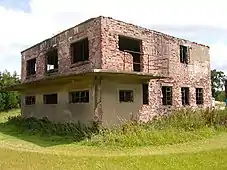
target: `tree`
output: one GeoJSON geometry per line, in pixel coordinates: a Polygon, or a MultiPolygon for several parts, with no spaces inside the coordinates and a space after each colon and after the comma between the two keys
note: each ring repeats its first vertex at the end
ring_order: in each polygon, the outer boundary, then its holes
{"type": "MultiPolygon", "coordinates": [[[[15,92],[1,91],[0,94],[0,111],[5,111],[9,110],[13,108],[18,108],[20,105],[20,97],[19,93],[15,92]]],[[[3,89],[10,86],[20,83],[20,79],[17,73],[15,72],[12,74],[6,70],[4,72],[0,72],[0,89],[3,89]]]]}
{"type": "Polygon", "coordinates": [[[217,101],[221,101],[224,102],[225,100],[225,91],[220,91],[216,99],[217,101]]]}
{"type": "Polygon", "coordinates": [[[220,71],[218,71],[216,69],[212,70],[211,71],[211,81],[212,95],[216,100],[219,95],[220,95],[221,91],[223,91],[224,81],[225,76],[224,72],[220,71]]]}

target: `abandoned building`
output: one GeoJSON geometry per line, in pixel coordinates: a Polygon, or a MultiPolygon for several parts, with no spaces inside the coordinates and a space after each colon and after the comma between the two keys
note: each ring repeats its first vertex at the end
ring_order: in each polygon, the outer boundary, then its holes
{"type": "Polygon", "coordinates": [[[210,65],[209,47],[204,45],[177,38],[169,35],[120,21],[107,17],[100,16],[100,17],[90,19],[74,27],[60,33],[21,52],[22,58],[22,83],[11,88],[10,90],[19,91],[22,95],[22,116],[27,117],[35,117],[40,118],[45,117],[54,122],[77,122],[86,123],[93,120],[97,120],[107,125],[117,124],[135,117],[143,121],[148,121],[155,115],[160,114],[164,114],[174,109],[183,107],[202,108],[212,107],[210,65]]]}

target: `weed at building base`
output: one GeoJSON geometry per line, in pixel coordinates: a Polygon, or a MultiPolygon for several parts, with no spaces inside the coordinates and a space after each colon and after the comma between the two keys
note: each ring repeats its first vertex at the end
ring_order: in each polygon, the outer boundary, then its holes
{"type": "Polygon", "coordinates": [[[55,136],[55,138],[50,138],[52,139],[56,139],[61,140],[61,136],[65,140],[71,140],[75,142],[78,142],[85,139],[90,139],[93,134],[97,134],[98,132],[98,125],[96,122],[92,122],[89,126],[82,125],[80,122],[76,123],[53,123],[46,118],[39,119],[33,118],[22,118],[21,116],[17,116],[15,117],[9,117],[7,122],[6,122],[5,126],[10,126],[15,131],[20,134],[34,135],[38,135],[41,137],[51,137],[55,136]]]}
{"type": "Polygon", "coordinates": [[[206,110],[201,111],[185,110],[179,110],[172,114],[164,116],[160,118],[155,118],[151,121],[147,123],[137,122],[128,122],[121,125],[117,125],[111,128],[104,128],[100,126],[95,122],[93,122],[88,126],[83,125],[78,122],[77,124],[69,123],[64,124],[56,123],[57,124],[52,123],[46,118],[41,119],[29,118],[25,119],[20,117],[9,117],[8,121],[3,125],[9,127],[12,132],[20,134],[27,134],[33,136],[48,137],[53,142],[60,140],[69,140],[72,142],[78,142],[82,145],[117,147],[129,147],[140,146],[173,144],[187,142],[211,137],[220,133],[226,131],[227,113],[226,111],[206,110]]]}

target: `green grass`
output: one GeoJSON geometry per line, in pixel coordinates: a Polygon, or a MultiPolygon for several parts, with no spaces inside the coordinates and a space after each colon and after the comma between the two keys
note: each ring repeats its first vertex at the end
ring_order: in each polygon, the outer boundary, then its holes
{"type": "Polygon", "coordinates": [[[1,154],[0,158],[0,169],[10,169],[21,170],[27,169],[31,170],[36,169],[117,169],[115,170],[122,169],[171,169],[175,170],[180,169],[213,169],[223,170],[227,168],[227,149],[207,151],[203,152],[193,153],[185,153],[162,155],[158,155],[152,156],[148,155],[140,156],[139,155],[135,156],[77,156],[59,155],[38,153],[28,152],[24,152],[12,150],[0,149],[1,154]]]}
{"type": "MultiPolygon", "coordinates": [[[[152,131],[153,134],[147,135],[148,130],[151,126],[144,128],[140,127],[145,125],[128,126],[127,130],[130,135],[126,137],[123,133],[119,135],[122,142],[111,141],[116,138],[116,134],[120,132],[119,128],[105,133],[108,138],[107,142],[103,144],[104,139],[100,137],[92,138],[92,142],[75,142],[71,140],[64,141],[62,136],[54,136],[50,138],[48,136],[30,135],[26,132],[20,133],[10,126],[0,126],[0,170],[13,169],[17,170],[50,169],[219,169],[227,169],[227,135],[226,130],[220,129],[216,129],[212,127],[203,127],[203,122],[198,121],[197,124],[191,125],[189,130],[183,127],[191,122],[183,121],[180,123],[171,123],[163,128],[158,128],[163,122],[157,123],[152,131]],[[139,127],[145,131],[136,134],[140,136],[132,138],[134,129],[139,127]],[[141,139],[142,140],[132,143],[133,139],[141,139]],[[130,147],[122,148],[126,144],[130,147]],[[112,146],[118,144],[117,148],[112,146]],[[166,128],[171,129],[166,132],[166,128]],[[126,141],[122,141],[124,136],[126,141]],[[145,141],[149,139],[151,141],[145,141]]],[[[6,117],[19,114],[19,110],[15,110],[7,113],[0,113],[0,120],[2,123],[6,122],[6,117]]],[[[195,119],[190,117],[190,120],[195,119]]]]}

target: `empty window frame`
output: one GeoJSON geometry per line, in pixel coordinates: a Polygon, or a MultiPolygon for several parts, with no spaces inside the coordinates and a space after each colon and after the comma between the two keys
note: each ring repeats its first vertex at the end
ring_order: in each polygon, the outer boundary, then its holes
{"type": "Polygon", "coordinates": [[[172,105],[172,87],[168,86],[163,86],[162,89],[162,94],[163,96],[162,101],[163,105],[172,105]]]}
{"type": "Polygon", "coordinates": [[[135,52],[140,53],[141,51],[141,47],[142,41],[138,39],[135,39],[130,37],[119,35],[119,50],[124,51],[135,52]]]}
{"type": "Polygon", "coordinates": [[[43,100],[44,104],[57,104],[58,99],[57,94],[45,94],[47,95],[43,95],[43,100]]]}
{"type": "Polygon", "coordinates": [[[34,105],[36,102],[36,97],[34,96],[25,96],[25,105],[34,105]]]}
{"type": "Polygon", "coordinates": [[[180,45],[180,62],[183,63],[188,64],[189,60],[189,50],[187,46],[180,45]]]}
{"type": "Polygon", "coordinates": [[[119,90],[119,101],[122,102],[133,102],[133,90],[119,90]]]}
{"type": "Polygon", "coordinates": [[[202,105],[203,103],[203,89],[201,88],[196,88],[196,104],[198,105],[202,105]]]}
{"type": "Polygon", "coordinates": [[[145,105],[149,104],[149,97],[148,84],[142,84],[143,98],[143,104],[147,104],[145,105]]]}
{"type": "Polygon", "coordinates": [[[55,49],[52,49],[46,53],[46,71],[49,72],[54,72],[58,70],[58,52],[57,48],[53,48],[55,49]]]}
{"type": "Polygon", "coordinates": [[[120,51],[124,51],[131,54],[133,57],[133,71],[140,72],[141,70],[141,47],[142,41],[138,39],[134,39],[129,37],[123,36],[119,36],[119,49],[120,51]]]}
{"type": "Polygon", "coordinates": [[[86,90],[82,91],[77,91],[69,92],[69,103],[89,103],[89,90],[86,90]]]}
{"type": "Polygon", "coordinates": [[[189,105],[189,88],[187,87],[182,87],[181,90],[182,100],[182,104],[183,106],[188,105],[189,105]]]}
{"type": "Polygon", "coordinates": [[[89,60],[89,43],[88,38],[84,38],[86,39],[83,39],[74,43],[72,43],[70,48],[71,48],[72,63],[76,63],[81,61],[85,61],[89,60]]]}
{"type": "Polygon", "coordinates": [[[26,65],[26,70],[27,76],[35,75],[36,73],[36,58],[32,58],[34,59],[27,60],[26,65]]]}

